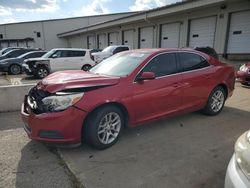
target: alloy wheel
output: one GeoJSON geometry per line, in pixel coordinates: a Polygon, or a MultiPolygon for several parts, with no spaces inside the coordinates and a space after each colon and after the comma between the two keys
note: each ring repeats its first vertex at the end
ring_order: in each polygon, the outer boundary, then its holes
{"type": "Polygon", "coordinates": [[[215,112],[216,112],[220,111],[223,106],[225,98],[224,99],[224,95],[222,91],[221,90],[217,90],[216,93],[215,91],[212,97],[211,109],[215,112]]]}
{"type": "Polygon", "coordinates": [[[109,144],[113,142],[118,136],[121,129],[121,123],[122,125],[121,119],[118,113],[112,112],[107,114],[101,119],[101,120],[98,127],[98,137],[99,141],[103,144],[109,144]]]}

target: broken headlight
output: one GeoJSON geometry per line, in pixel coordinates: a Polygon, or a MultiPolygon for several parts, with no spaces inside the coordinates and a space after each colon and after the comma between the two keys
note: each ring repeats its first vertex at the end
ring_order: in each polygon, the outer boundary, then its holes
{"type": "Polygon", "coordinates": [[[71,93],[57,92],[56,95],[50,96],[43,99],[42,100],[44,106],[47,110],[47,111],[51,112],[55,112],[64,110],[71,106],[75,104],[83,97],[84,93],[71,93]]]}

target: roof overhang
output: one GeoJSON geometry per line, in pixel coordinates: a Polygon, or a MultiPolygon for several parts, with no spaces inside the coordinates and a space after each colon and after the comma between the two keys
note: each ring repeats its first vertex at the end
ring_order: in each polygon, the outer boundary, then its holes
{"type": "Polygon", "coordinates": [[[58,38],[69,37],[73,35],[81,34],[101,29],[109,28],[110,27],[119,26],[124,24],[128,24],[140,21],[146,21],[149,19],[160,17],[168,15],[172,15],[178,13],[184,12],[204,7],[211,6],[222,3],[224,3],[228,0],[208,0],[210,1],[204,0],[191,0],[187,1],[184,1],[173,4],[158,8],[145,11],[128,16],[97,24],[82,28],[62,33],[60,33],[56,36],[60,37],[58,38]]]}

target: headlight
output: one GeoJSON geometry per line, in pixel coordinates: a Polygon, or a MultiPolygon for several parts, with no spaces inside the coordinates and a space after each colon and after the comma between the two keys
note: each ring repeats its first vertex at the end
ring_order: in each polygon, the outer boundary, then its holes
{"type": "Polygon", "coordinates": [[[235,155],[236,161],[240,168],[246,176],[250,181],[250,131],[244,133],[237,141],[235,145],[235,155]]]}
{"type": "Polygon", "coordinates": [[[241,66],[239,70],[245,72],[247,72],[248,68],[245,64],[241,66]]]}
{"type": "Polygon", "coordinates": [[[47,97],[42,100],[42,101],[44,105],[47,109],[48,111],[52,112],[61,111],[66,109],[71,106],[75,104],[81,99],[84,94],[85,93],[67,93],[57,92],[56,95],[47,97]]]}

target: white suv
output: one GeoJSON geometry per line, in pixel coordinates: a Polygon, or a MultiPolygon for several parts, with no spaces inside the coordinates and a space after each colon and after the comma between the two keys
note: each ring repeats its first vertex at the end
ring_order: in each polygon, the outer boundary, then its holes
{"type": "Polygon", "coordinates": [[[95,63],[91,58],[91,53],[89,49],[66,48],[56,48],[58,49],[53,49],[44,55],[40,58],[36,58],[28,59],[24,61],[23,68],[27,75],[33,75],[37,77],[38,78],[43,78],[47,76],[48,74],[56,71],[67,70],[81,69],[85,71],[89,70],[91,67],[95,65],[95,63]]]}
{"type": "Polygon", "coordinates": [[[104,49],[100,52],[92,53],[93,58],[94,56],[94,60],[96,63],[100,63],[103,60],[117,53],[131,49],[128,47],[130,46],[124,45],[111,45],[113,46],[109,46],[104,49]]]}

